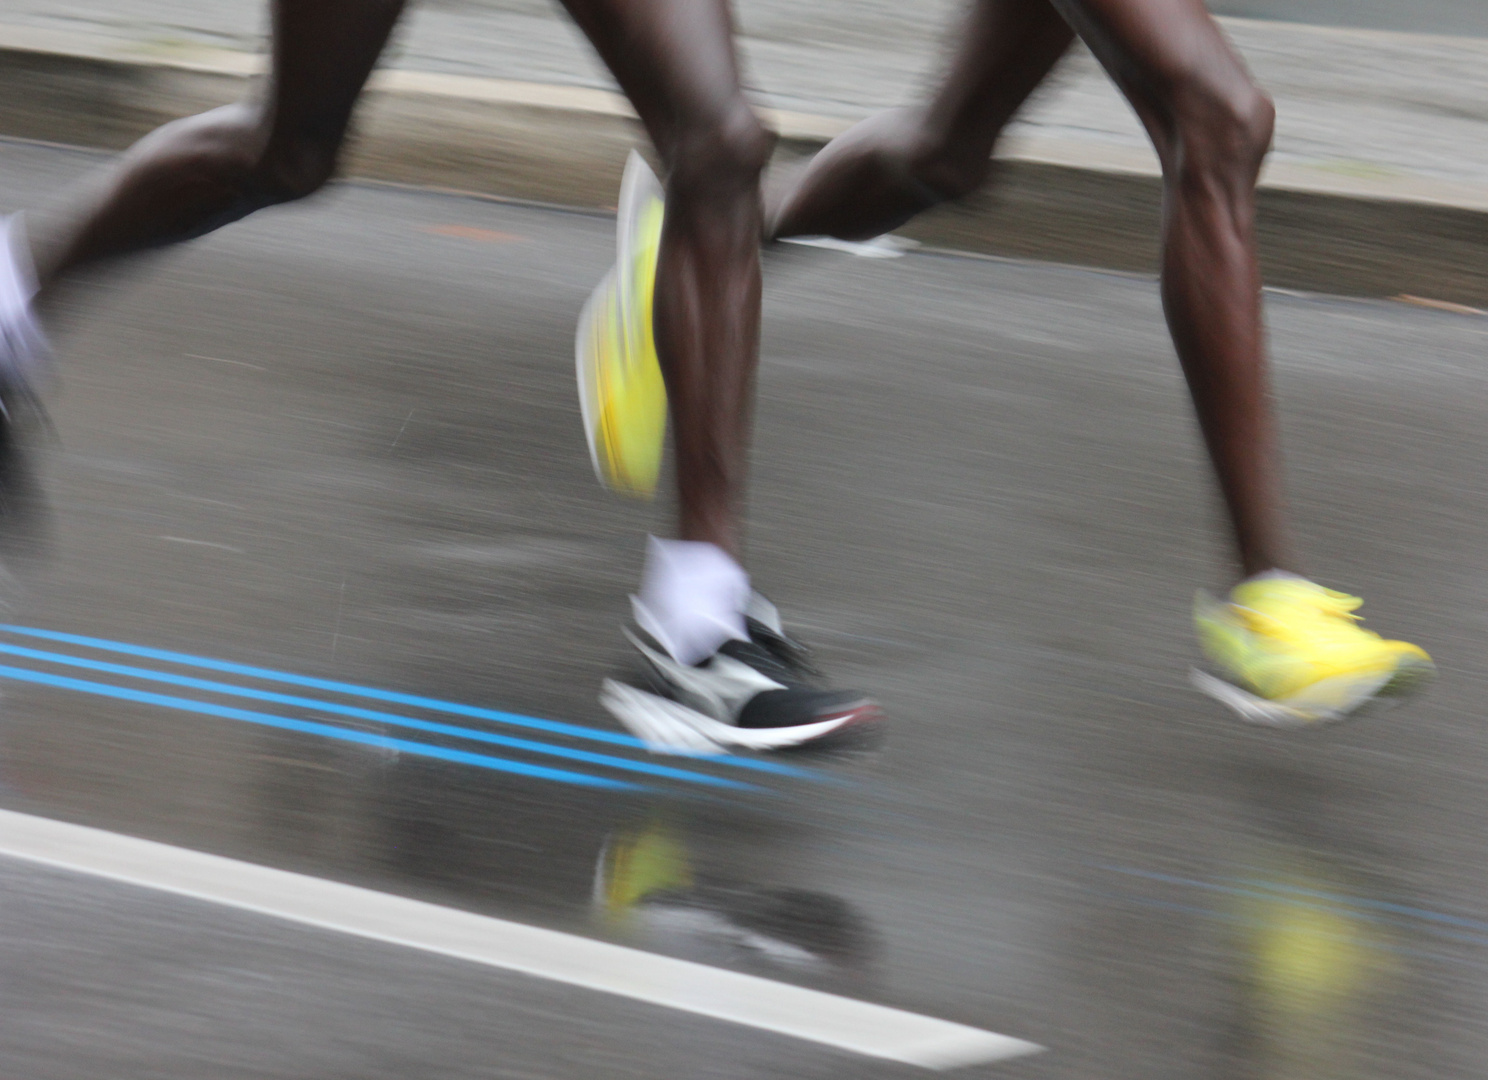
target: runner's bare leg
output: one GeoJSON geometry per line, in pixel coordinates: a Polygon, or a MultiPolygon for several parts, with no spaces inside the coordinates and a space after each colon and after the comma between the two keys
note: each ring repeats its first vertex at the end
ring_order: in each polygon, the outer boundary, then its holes
{"type": "Polygon", "coordinates": [[[1280,458],[1269,386],[1255,230],[1256,183],[1274,128],[1274,105],[1259,88],[1201,0],[1053,0],[1142,117],[1162,164],[1164,179],[1162,293],[1169,326],[1234,529],[1243,575],[1291,567],[1280,484],[1280,458]]]}
{"type": "Polygon", "coordinates": [[[331,176],[356,101],[403,8],[405,0],[273,0],[271,73],[263,92],[254,99],[167,124],[139,141],[100,181],[54,221],[33,224],[30,232],[42,297],[70,272],[99,261],[196,237],[269,205],[303,197],[319,189],[331,176]]]}
{"type": "MultiPolygon", "coordinates": [[[[569,7],[634,102],[667,167],[668,210],[658,273],[655,329],[672,405],[681,509],[680,538],[710,541],[737,557],[754,372],[757,360],[760,284],[757,245],[762,223],[757,181],[772,142],[742,97],[733,47],[731,13],[723,0],[573,0],[569,7]]],[[[69,272],[100,260],[195,237],[263,207],[309,195],[330,178],[355,102],[403,7],[403,0],[276,0],[273,9],[273,72],[263,97],[167,125],[141,140],[97,188],[54,223],[32,228],[32,240],[43,295],[69,272]]]]}
{"type": "Polygon", "coordinates": [[[1063,18],[1044,0],[981,0],[971,6],[957,39],[960,43],[944,78],[927,104],[878,114],[852,127],[817,154],[784,191],[773,191],[766,224],[770,238],[827,234],[849,240],[869,239],[895,229],[926,208],[976,191],[988,179],[993,149],[1007,123],[1068,48],[1075,35],[1063,18]]]}
{"type": "Polygon", "coordinates": [[[1052,21],[1056,10],[1085,40],[1140,114],[1162,161],[1165,182],[1163,294],[1168,320],[1233,527],[1244,575],[1289,565],[1279,481],[1279,457],[1268,387],[1254,229],[1255,183],[1271,137],[1272,108],[1199,0],[980,0],[948,78],[928,107],[873,117],[830,144],[770,211],[771,236],[824,234],[857,240],[882,233],[936,203],[968,193],[985,180],[988,156],[1000,131],[1070,40],[1052,21]]]}
{"type": "Polygon", "coordinates": [[[679,539],[712,542],[738,560],[742,537],[741,520],[759,339],[762,208],[758,181],[774,143],[743,97],[733,42],[732,16],[727,0],[564,0],[569,11],[594,44],[639,114],[664,164],[667,202],[655,288],[654,324],[657,348],[669,394],[680,501],[679,539]]]}

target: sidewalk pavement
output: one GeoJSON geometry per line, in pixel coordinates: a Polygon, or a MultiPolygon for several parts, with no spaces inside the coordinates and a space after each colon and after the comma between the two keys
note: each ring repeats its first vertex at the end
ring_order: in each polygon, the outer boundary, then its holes
{"type": "MultiPolygon", "coordinates": [[[[1488,40],[1225,19],[1223,24],[1278,105],[1277,143],[1263,179],[1261,233],[1268,281],[1279,286],[1371,295],[1406,293],[1488,307],[1488,40]]],[[[418,6],[371,89],[347,172],[355,175],[584,206],[611,204],[625,150],[640,140],[628,108],[582,39],[554,7],[525,0],[477,4],[451,2],[418,6]]],[[[123,0],[102,16],[97,0],[19,0],[0,28],[0,134],[119,147],[164,120],[235,98],[258,65],[260,6],[229,0],[123,0]]],[[[1076,52],[1008,132],[997,186],[967,203],[926,215],[905,231],[924,243],[1144,271],[1155,267],[1159,197],[1156,160],[1133,116],[1088,53],[1076,52]]],[[[742,48],[757,101],[783,133],[782,157],[806,154],[859,117],[917,98],[931,76],[959,6],[954,0],[838,0],[832,5],[791,5],[782,0],[748,0],[741,4],[742,48]]]]}

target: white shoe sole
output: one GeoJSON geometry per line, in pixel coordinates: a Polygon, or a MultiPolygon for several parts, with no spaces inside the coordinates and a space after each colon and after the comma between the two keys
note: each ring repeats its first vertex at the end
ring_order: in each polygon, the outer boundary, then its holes
{"type": "Polygon", "coordinates": [[[726,754],[734,749],[769,751],[790,748],[821,739],[862,720],[859,707],[845,710],[845,714],[814,723],[784,728],[742,728],[723,723],[676,702],[608,678],[603,684],[600,702],[623,726],[655,753],[690,756],[726,754]]]}
{"type": "Polygon", "coordinates": [[[1296,697],[1285,700],[1271,700],[1260,697],[1232,683],[1193,667],[1190,671],[1190,682],[1197,689],[1228,707],[1243,721],[1264,726],[1293,729],[1326,725],[1353,717],[1366,707],[1395,704],[1400,698],[1382,696],[1381,692],[1395,676],[1395,672],[1384,673],[1378,679],[1353,687],[1347,703],[1340,706],[1324,707],[1296,697]]]}
{"type": "Polygon", "coordinates": [[[586,301],[579,317],[575,339],[576,359],[576,378],[583,426],[592,463],[596,476],[604,487],[609,487],[610,483],[596,441],[600,408],[598,385],[592,375],[588,354],[592,349],[596,331],[593,325],[598,315],[598,311],[614,287],[616,268],[611,268],[586,301]]]}

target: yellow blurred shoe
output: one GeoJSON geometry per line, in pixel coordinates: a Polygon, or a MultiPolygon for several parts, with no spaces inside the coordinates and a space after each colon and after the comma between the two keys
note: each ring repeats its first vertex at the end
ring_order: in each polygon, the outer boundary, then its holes
{"type": "Polygon", "coordinates": [[[654,822],[637,831],[621,831],[609,837],[600,853],[596,868],[592,897],[595,913],[607,922],[616,922],[629,915],[636,906],[655,894],[686,889],[694,884],[690,856],[680,837],[664,825],[654,822]]]}
{"type": "Polygon", "coordinates": [[[667,417],[667,396],[654,344],[652,317],[653,294],[664,208],[662,187],[639,154],[632,151],[622,179],[617,224],[617,262],[592,294],[581,313],[576,336],[576,368],[581,408],[591,456],[600,481],[614,491],[647,497],[655,492],[662,458],[667,417]]]}
{"type": "Polygon", "coordinates": [[[1221,677],[1197,670],[1192,673],[1194,685],[1234,709],[1246,721],[1281,726],[1303,726],[1342,719],[1379,697],[1401,697],[1419,688],[1435,670],[1425,651],[1408,642],[1387,640],[1359,626],[1360,599],[1325,588],[1295,575],[1273,573],[1254,577],[1235,587],[1226,603],[1200,592],[1195,604],[1195,621],[1200,643],[1221,677]]]}

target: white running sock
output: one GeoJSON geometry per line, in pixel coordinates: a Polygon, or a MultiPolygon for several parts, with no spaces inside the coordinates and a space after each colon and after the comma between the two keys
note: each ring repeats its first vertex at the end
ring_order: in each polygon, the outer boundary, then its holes
{"type": "Polygon", "coordinates": [[[36,275],[20,214],[0,219],[0,382],[27,387],[37,381],[49,352],[47,339],[35,316],[31,302],[37,291],[36,275]]]}
{"type": "Polygon", "coordinates": [[[751,595],[748,575],[731,556],[712,543],[661,539],[650,537],[640,594],[631,598],[636,623],[662,645],[672,657],[682,664],[695,664],[708,657],[728,640],[747,640],[744,612],[751,595]]]}

